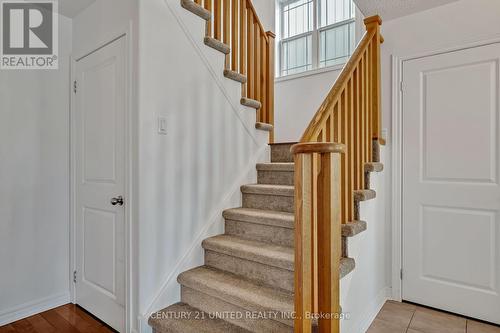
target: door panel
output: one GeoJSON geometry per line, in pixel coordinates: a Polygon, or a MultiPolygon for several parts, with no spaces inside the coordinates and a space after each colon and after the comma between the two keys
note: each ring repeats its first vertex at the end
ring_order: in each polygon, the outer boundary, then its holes
{"type": "Polygon", "coordinates": [[[124,241],[125,230],[124,207],[119,205],[113,206],[109,200],[124,195],[125,185],[125,158],[124,154],[126,92],[125,43],[123,37],[78,61],[77,66],[76,121],[76,209],[77,271],[76,300],[78,304],[120,332],[124,331],[125,278],[124,241]]]}
{"type": "Polygon", "coordinates": [[[403,67],[404,86],[403,101],[403,260],[403,299],[500,324],[500,221],[500,187],[498,183],[499,165],[499,105],[500,91],[499,82],[500,44],[479,47],[406,61],[403,67]]]}

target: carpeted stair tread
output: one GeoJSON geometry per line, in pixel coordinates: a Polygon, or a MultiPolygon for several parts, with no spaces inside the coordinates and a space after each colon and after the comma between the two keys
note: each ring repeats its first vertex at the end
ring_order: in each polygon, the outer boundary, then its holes
{"type": "Polygon", "coordinates": [[[281,163],[261,163],[257,164],[257,167],[256,167],[258,171],[271,171],[290,172],[294,172],[294,163],[288,162],[283,162],[281,163]]]}
{"type": "Polygon", "coordinates": [[[252,184],[250,185],[243,185],[241,188],[241,192],[245,194],[269,195],[281,196],[292,197],[294,196],[294,186],[284,185],[280,185],[258,184],[252,184]]]}
{"type": "Polygon", "coordinates": [[[350,273],[355,269],[355,260],[352,258],[347,258],[343,257],[342,259],[341,257],[340,268],[340,277],[341,279],[346,276],[350,273]]]}
{"type": "Polygon", "coordinates": [[[274,128],[274,126],[270,124],[260,122],[256,122],[255,127],[255,128],[259,130],[271,132],[274,128]]]}
{"type": "Polygon", "coordinates": [[[245,106],[259,110],[262,106],[261,102],[260,102],[256,100],[244,97],[242,97],[240,101],[240,103],[244,106],[245,106]]]}
{"type": "Polygon", "coordinates": [[[214,318],[203,312],[184,303],[176,303],[154,314],[149,320],[149,325],[154,328],[156,333],[225,333],[229,332],[234,333],[252,333],[249,331],[220,319],[214,318]]]}
{"type": "Polygon", "coordinates": [[[359,201],[367,201],[376,198],[376,193],[374,190],[370,190],[369,189],[365,190],[358,190],[354,191],[354,200],[359,201]]]}
{"type": "Polygon", "coordinates": [[[378,162],[368,162],[370,163],[365,163],[365,167],[364,168],[365,172],[381,172],[384,170],[384,166],[382,163],[378,162]]]}
{"type": "MultiPolygon", "coordinates": [[[[289,314],[293,312],[294,308],[294,299],[293,294],[276,289],[256,284],[250,281],[232,274],[202,266],[185,272],[179,275],[178,282],[184,286],[190,288],[232,304],[236,305],[249,311],[260,311],[264,312],[268,311],[289,314]]],[[[281,321],[291,326],[294,323],[290,320],[282,319],[281,321]]]]}
{"type": "Polygon", "coordinates": [[[281,227],[289,229],[294,229],[294,214],[292,213],[273,211],[257,209],[247,208],[234,208],[223,211],[223,217],[228,220],[240,221],[245,222],[273,226],[281,227]]]}
{"type": "Polygon", "coordinates": [[[225,69],[223,73],[226,78],[242,83],[246,83],[247,82],[247,78],[245,75],[241,74],[238,72],[227,69],[225,69]]]}
{"type": "Polygon", "coordinates": [[[204,249],[247,260],[253,261],[267,265],[293,271],[294,267],[294,249],[289,247],[285,247],[256,241],[248,240],[228,235],[220,235],[204,240],[202,246],[204,249]]]}
{"type": "Polygon", "coordinates": [[[210,11],[206,10],[205,8],[191,0],[181,0],[181,6],[196,15],[207,21],[209,21],[210,20],[212,16],[210,11]]]}
{"type": "Polygon", "coordinates": [[[342,237],[352,237],[357,235],[367,230],[367,223],[364,221],[352,221],[342,225],[342,237]]]}
{"type": "Polygon", "coordinates": [[[207,36],[204,39],[204,43],[208,46],[226,55],[230,53],[230,46],[214,38],[207,36]]]}

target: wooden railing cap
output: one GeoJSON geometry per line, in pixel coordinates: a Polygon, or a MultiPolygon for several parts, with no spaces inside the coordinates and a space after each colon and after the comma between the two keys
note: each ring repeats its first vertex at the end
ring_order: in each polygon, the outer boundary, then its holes
{"type": "Polygon", "coordinates": [[[321,153],[319,154],[326,153],[345,153],[345,149],[346,149],[344,144],[334,143],[326,143],[312,142],[310,143],[301,143],[293,145],[291,149],[292,154],[304,154],[321,153]]]}

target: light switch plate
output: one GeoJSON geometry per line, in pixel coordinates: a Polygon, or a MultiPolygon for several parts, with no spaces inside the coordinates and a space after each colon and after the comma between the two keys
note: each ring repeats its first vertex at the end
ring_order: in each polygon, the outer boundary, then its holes
{"type": "Polygon", "coordinates": [[[167,117],[161,116],[159,117],[158,118],[158,134],[163,135],[167,135],[167,117]]]}

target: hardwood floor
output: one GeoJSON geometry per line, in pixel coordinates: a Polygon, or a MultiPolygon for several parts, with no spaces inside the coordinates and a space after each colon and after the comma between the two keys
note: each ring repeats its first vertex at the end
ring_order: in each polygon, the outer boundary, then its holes
{"type": "Polygon", "coordinates": [[[68,304],[63,306],[44,312],[4,326],[0,327],[0,333],[50,333],[54,332],[61,333],[111,333],[115,331],[93,317],[78,306],[72,304],[68,304]]]}

